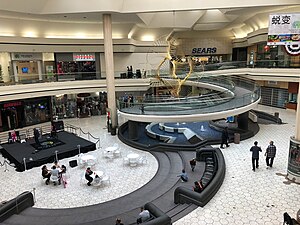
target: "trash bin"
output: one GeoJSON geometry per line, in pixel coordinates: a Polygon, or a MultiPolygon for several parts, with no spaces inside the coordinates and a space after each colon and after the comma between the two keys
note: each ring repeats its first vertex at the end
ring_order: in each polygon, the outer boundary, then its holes
{"type": "Polygon", "coordinates": [[[235,144],[239,144],[240,142],[240,133],[234,133],[234,142],[235,144]]]}

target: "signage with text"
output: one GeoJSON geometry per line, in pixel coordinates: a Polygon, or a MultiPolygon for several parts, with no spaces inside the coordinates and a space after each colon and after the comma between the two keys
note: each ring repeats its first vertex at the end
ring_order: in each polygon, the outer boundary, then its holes
{"type": "Polygon", "coordinates": [[[76,61],[95,61],[95,53],[73,53],[73,60],[76,61]]]}
{"type": "Polygon", "coordinates": [[[268,43],[268,45],[287,45],[300,44],[300,14],[289,14],[285,13],[287,14],[270,14],[269,17],[268,43]]]}
{"type": "Polygon", "coordinates": [[[12,60],[19,61],[33,61],[42,60],[42,53],[11,53],[12,60]]]}
{"type": "Polygon", "coordinates": [[[217,52],[217,48],[216,47],[212,47],[210,48],[193,48],[192,50],[192,54],[200,55],[215,54],[217,52]]]}

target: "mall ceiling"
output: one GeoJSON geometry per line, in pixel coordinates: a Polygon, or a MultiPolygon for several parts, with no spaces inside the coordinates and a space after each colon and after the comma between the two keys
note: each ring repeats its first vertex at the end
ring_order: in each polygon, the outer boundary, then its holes
{"type": "Polygon", "coordinates": [[[146,0],[142,1],[138,0],[90,0],[88,1],[76,0],[0,0],[0,37],[14,37],[80,39],[103,39],[102,26],[102,14],[109,13],[112,15],[113,39],[132,39],[140,41],[154,41],[171,34],[179,38],[186,38],[204,36],[208,34],[216,36],[228,36],[234,38],[242,38],[247,36],[251,32],[268,27],[268,17],[270,13],[287,13],[300,12],[300,0],[253,0],[249,3],[242,0],[232,0],[214,1],[191,0],[187,1],[171,0],[146,0]]]}

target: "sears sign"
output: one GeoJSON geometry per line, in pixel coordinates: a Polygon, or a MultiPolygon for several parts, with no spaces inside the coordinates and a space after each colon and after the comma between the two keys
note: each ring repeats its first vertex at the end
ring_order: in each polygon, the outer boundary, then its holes
{"type": "Polygon", "coordinates": [[[215,47],[211,47],[213,48],[193,48],[192,50],[192,54],[203,54],[201,55],[206,54],[213,54],[217,52],[217,48],[215,47]]]}

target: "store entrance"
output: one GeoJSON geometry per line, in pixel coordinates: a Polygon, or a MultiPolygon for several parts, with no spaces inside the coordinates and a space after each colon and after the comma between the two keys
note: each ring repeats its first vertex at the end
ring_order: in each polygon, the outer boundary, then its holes
{"type": "Polygon", "coordinates": [[[15,129],[22,127],[23,127],[23,106],[18,106],[16,107],[12,107],[2,108],[1,111],[1,121],[2,123],[0,127],[0,131],[5,131],[15,129]]]}

